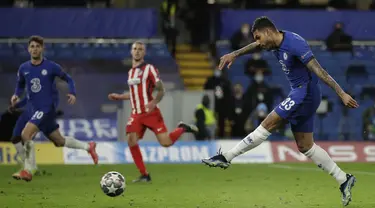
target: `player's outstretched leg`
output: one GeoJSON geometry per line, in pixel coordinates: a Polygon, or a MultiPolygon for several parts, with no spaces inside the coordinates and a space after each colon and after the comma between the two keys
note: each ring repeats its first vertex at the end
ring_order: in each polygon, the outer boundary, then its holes
{"type": "Polygon", "coordinates": [[[220,149],[218,153],[218,154],[210,158],[204,159],[201,161],[205,164],[211,167],[219,167],[225,169],[229,167],[232,160],[236,157],[256,147],[266,140],[271,134],[268,130],[261,125],[248,135],[240,142],[233,148],[227,152],[221,154],[220,149]]]}
{"type": "Polygon", "coordinates": [[[49,139],[54,143],[56,147],[65,147],[74,149],[78,149],[85,150],[89,153],[93,160],[94,164],[98,164],[98,155],[96,151],[96,143],[94,142],[90,142],[88,143],[80,141],[73,137],[67,136],[63,137],[58,129],[57,129],[48,135],[49,139]]]}
{"type": "Polygon", "coordinates": [[[356,179],[353,175],[345,173],[333,160],[324,149],[317,145],[313,141],[313,133],[294,132],[294,136],[296,140],[299,151],[308,157],[320,168],[329,174],[334,177],[340,186],[339,190],[340,189],[342,197],[342,202],[344,206],[348,205],[352,199],[351,189],[352,189],[356,181],[356,179]]]}
{"type": "Polygon", "coordinates": [[[252,132],[248,135],[234,147],[228,151],[224,153],[218,152],[218,154],[210,158],[204,159],[201,162],[211,167],[218,167],[226,169],[230,166],[232,160],[236,157],[256,147],[266,140],[271,134],[270,132],[278,126],[283,120],[283,119],[274,112],[271,112],[261,124],[252,132]]]}
{"type": "Polygon", "coordinates": [[[163,147],[167,147],[171,146],[180,138],[182,134],[187,133],[196,133],[198,132],[198,128],[195,125],[191,124],[187,124],[183,122],[180,122],[177,127],[177,128],[168,134],[167,131],[167,130],[164,124],[162,124],[160,128],[155,128],[158,129],[162,129],[162,131],[158,131],[154,129],[154,133],[155,133],[159,142],[163,147]]]}
{"type": "Polygon", "coordinates": [[[134,162],[141,175],[140,176],[140,177],[132,181],[133,183],[140,182],[151,182],[151,178],[150,175],[147,171],[145,165],[143,161],[142,152],[141,154],[140,148],[138,144],[138,139],[137,133],[133,132],[129,133],[128,134],[128,145],[134,162]]]}

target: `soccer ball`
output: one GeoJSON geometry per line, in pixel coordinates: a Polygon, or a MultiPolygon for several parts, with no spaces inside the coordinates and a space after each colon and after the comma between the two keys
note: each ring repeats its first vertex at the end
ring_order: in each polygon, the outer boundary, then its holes
{"type": "Polygon", "coordinates": [[[107,173],[101,178],[100,185],[102,190],[107,196],[114,197],[121,195],[124,191],[126,186],[125,179],[125,177],[121,174],[120,173],[115,171],[112,171],[107,173]]]}

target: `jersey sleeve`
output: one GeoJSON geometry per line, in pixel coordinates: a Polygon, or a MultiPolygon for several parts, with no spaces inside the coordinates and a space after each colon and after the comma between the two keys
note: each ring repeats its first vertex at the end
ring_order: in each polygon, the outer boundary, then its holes
{"type": "Polygon", "coordinates": [[[158,69],[152,65],[150,65],[150,71],[149,75],[151,82],[155,85],[159,80],[160,82],[160,77],[158,69]]]}
{"type": "Polygon", "coordinates": [[[66,82],[67,82],[69,89],[69,93],[75,95],[76,95],[75,83],[74,82],[70,75],[63,71],[62,67],[58,64],[57,63],[52,63],[55,65],[52,68],[55,75],[66,82]]]}
{"type": "Polygon", "coordinates": [[[312,52],[310,47],[308,43],[303,39],[301,38],[297,38],[294,43],[293,45],[294,49],[294,54],[303,64],[307,64],[308,62],[314,58],[313,52],[312,52]]]}
{"type": "Polygon", "coordinates": [[[25,87],[25,80],[23,72],[22,67],[20,67],[17,74],[17,82],[15,90],[15,93],[13,93],[19,97],[24,91],[25,87]]]}

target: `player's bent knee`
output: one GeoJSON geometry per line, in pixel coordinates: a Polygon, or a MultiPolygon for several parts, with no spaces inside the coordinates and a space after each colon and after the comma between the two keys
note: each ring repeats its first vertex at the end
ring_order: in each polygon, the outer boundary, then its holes
{"type": "Polygon", "coordinates": [[[297,146],[298,150],[302,153],[304,153],[310,150],[312,147],[314,143],[306,142],[298,142],[297,140],[297,146]]]}
{"type": "Polygon", "coordinates": [[[273,111],[261,122],[261,126],[262,126],[267,130],[270,132],[271,132],[283,123],[285,121],[274,111],[273,111]]]}
{"type": "Polygon", "coordinates": [[[169,147],[172,146],[173,142],[172,144],[172,141],[163,141],[165,140],[159,142],[161,146],[165,147],[169,147]]]}
{"type": "Polygon", "coordinates": [[[23,130],[21,134],[21,137],[23,141],[27,141],[32,140],[32,132],[26,131],[28,130],[23,130]]]}
{"type": "Polygon", "coordinates": [[[136,135],[134,134],[129,134],[127,138],[128,146],[131,146],[129,147],[137,145],[138,141],[138,139],[136,135]]]}
{"type": "Polygon", "coordinates": [[[53,140],[52,142],[54,143],[55,147],[61,147],[65,146],[65,141],[57,140],[53,140]]]}

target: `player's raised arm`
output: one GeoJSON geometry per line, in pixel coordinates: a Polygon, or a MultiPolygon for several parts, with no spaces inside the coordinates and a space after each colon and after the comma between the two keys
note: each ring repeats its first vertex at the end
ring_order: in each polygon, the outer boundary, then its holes
{"type": "Polygon", "coordinates": [[[352,108],[356,108],[359,106],[355,100],[341,88],[339,84],[330,76],[326,70],[322,68],[318,61],[314,58],[312,58],[306,65],[309,70],[313,72],[322,80],[336,92],[338,96],[342,99],[342,101],[345,105],[346,106],[352,108]]]}
{"type": "Polygon", "coordinates": [[[220,62],[218,67],[221,71],[224,67],[224,66],[228,64],[228,67],[229,69],[235,59],[236,58],[243,55],[254,52],[257,49],[259,49],[259,44],[256,42],[254,42],[242,48],[225,55],[220,58],[220,62]]]}

